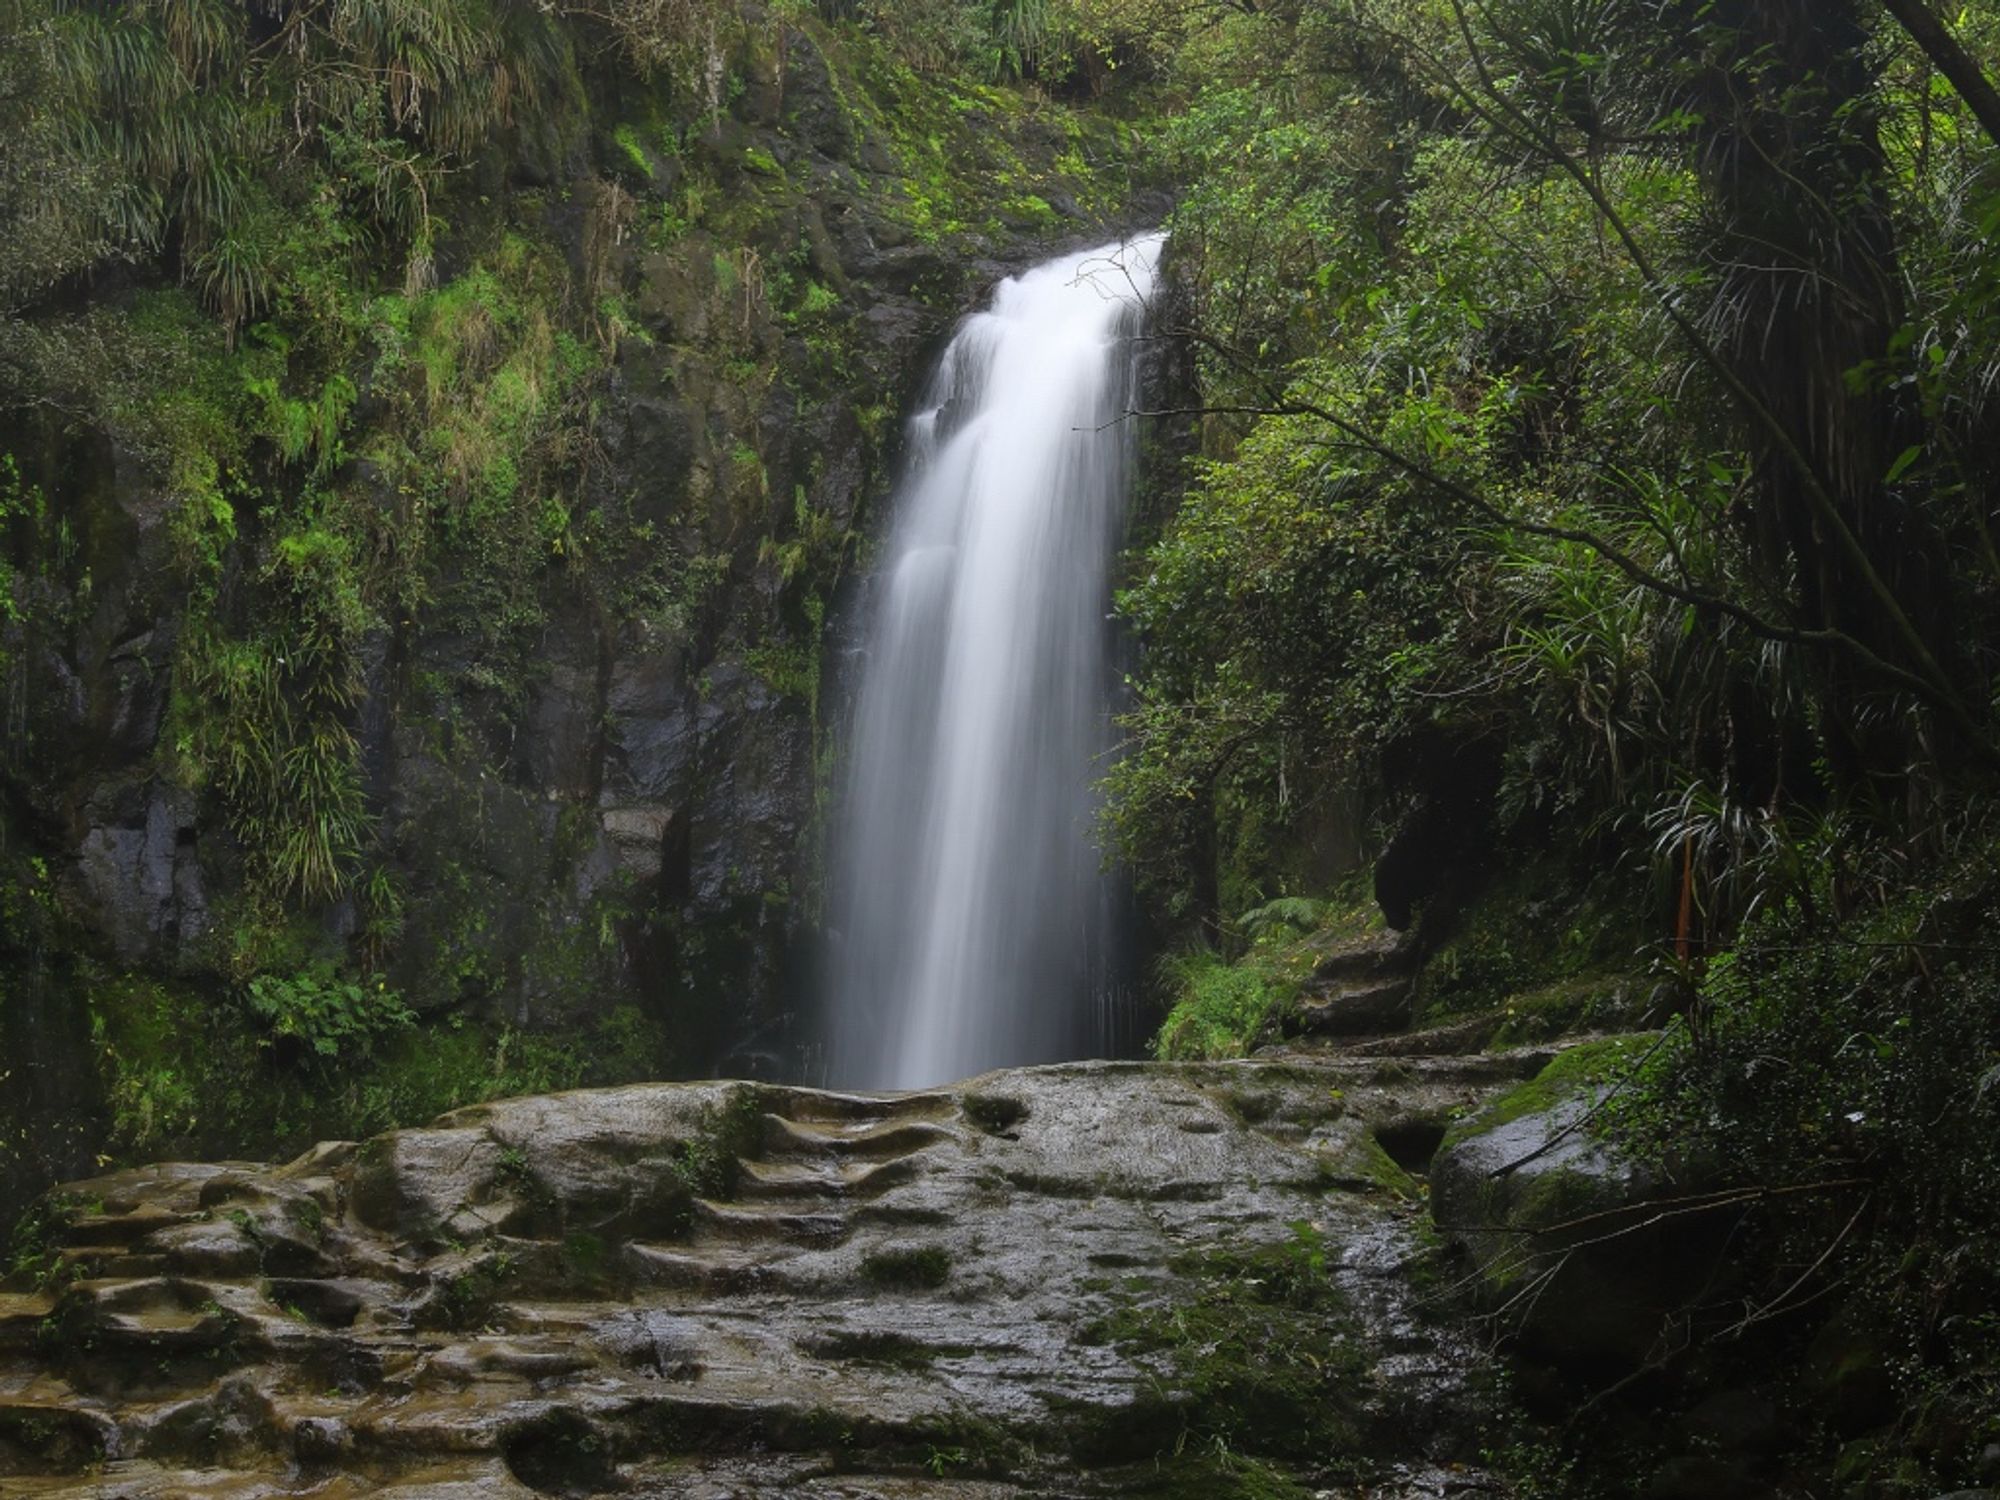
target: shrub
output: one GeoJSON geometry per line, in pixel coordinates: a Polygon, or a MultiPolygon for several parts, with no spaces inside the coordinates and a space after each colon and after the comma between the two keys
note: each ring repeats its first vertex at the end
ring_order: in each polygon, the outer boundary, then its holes
{"type": "Polygon", "coordinates": [[[1152,1044],[1156,1056],[1169,1060],[1210,1059],[1243,1056],[1249,1051],[1273,1014],[1296,990],[1296,986],[1275,981],[1258,967],[1247,963],[1233,966],[1212,951],[1202,950],[1168,959],[1164,969],[1178,997],[1152,1044]]]}
{"type": "Polygon", "coordinates": [[[416,1017],[397,994],[378,981],[372,989],[360,982],[336,977],[328,966],[322,966],[287,977],[266,974],[250,980],[245,993],[249,1009],[269,1027],[272,1042],[291,1041],[317,1059],[333,1059],[357,1050],[365,1054],[379,1036],[413,1025],[416,1017]]]}

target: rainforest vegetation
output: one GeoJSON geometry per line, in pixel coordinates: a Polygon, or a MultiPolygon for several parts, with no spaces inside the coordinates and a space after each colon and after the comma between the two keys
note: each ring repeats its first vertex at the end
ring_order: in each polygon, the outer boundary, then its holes
{"type": "Polygon", "coordinates": [[[692,0],[604,8],[479,0],[105,5],[9,0],[0,14],[0,514],[6,529],[5,1025],[16,1054],[0,1170],[30,1180],[103,1148],[156,1153],[374,1129],[496,1093],[702,1070],[781,1011],[780,979],[814,921],[822,630],[896,443],[897,413],[991,257],[1124,212],[1143,154],[1127,124],[1023,88],[1045,34],[1013,9],[748,7],[692,0]],[[741,1003],[676,1007],[668,996],[715,987],[741,1003]]]}
{"type": "Polygon", "coordinates": [[[1432,1022],[1503,1006],[1514,1035],[1586,1018],[1606,972],[1645,976],[1626,992],[1670,1038],[1631,1085],[1629,1130],[1729,1180],[1788,1192],[1736,1229],[1758,1282],[1691,1314],[1686,1345],[1658,1359],[1704,1361],[1770,1324],[1796,1340],[1830,1301],[1874,1342],[1890,1456],[1850,1451],[1850,1473],[1922,1487],[1925,1460],[1949,1475],[1994,1434],[1996,1187],[2000,1182],[2000,976],[1989,921],[2000,887],[1995,518],[2000,196],[1991,78],[2000,16],[1984,5],[1576,0],[1366,1],[1159,15],[1176,108],[1161,130],[1183,193],[1174,221],[1201,370],[1202,451],[1186,501],[1135,565],[1122,607],[1148,643],[1107,825],[1158,901],[1210,937],[1169,963],[1181,1000],[1161,1040],[1179,1055],[1238,1053],[1281,1026],[1309,931],[1371,894],[1398,926],[1422,907],[1419,1002],[1432,1022]],[[1378,852],[1372,890],[1341,895],[1322,863],[1346,836],[1378,852]]]}
{"type": "MultiPolygon", "coordinates": [[[[1158,438],[1117,601],[1136,647],[1100,834],[1135,879],[1155,938],[1162,1057],[1242,1056],[1283,1031],[1317,942],[1382,920],[1418,934],[1420,1025],[1502,1015],[1509,1038],[1612,1021],[1660,1030],[1610,1122],[1638,1149],[1767,1194],[1733,1221],[1744,1278],[1660,1364],[1836,1364],[1820,1446],[1861,1494],[1970,1483],[2000,1433],[2000,840],[2000,94],[2000,7],[1983,0],[643,0],[0,0],[0,1037],[0,1178],[22,1195],[92,1159],[269,1149],[382,1128],[495,1094],[706,1069],[763,1038],[814,924],[829,640],[923,355],[995,265],[1166,213],[1172,285],[1149,334],[1189,367],[1152,409],[1158,438]],[[753,836],[758,776],[799,789],[753,836]],[[670,661],[672,713],[657,704],[639,658],[670,661]],[[883,254],[847,254],[850,222],[883,254]]],[[[1633,1493],[1588,1464],[1592,1413],[1512,1462],[1542,1494],[1633,1493]]]]}

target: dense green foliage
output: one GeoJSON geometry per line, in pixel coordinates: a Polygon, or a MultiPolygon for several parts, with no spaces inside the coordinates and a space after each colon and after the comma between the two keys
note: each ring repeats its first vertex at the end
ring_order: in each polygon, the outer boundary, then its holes
{"type": "Polygon", "coordinates": [[[1213,1059],[1241,1056],[1276,1032],[1288,1008],[1329,947],[1368,929],[1374,916],[1371,904],[1329,903],[1301,897],[1281,897],[1244,913],[1237,924],[1247,945],[1232,963],[1208,946],[1169,954],[1162,962],[1163,976],[1177,997],[1152,1043],[1157,1056],[1170,1059],[1213,1059]]]}
{"type": "Polygon", "coordinates": [[[1176,240],[1195,283],[1215,456],[1127,602],[1151,642],[1135,755],[1116,779],[1123,842],[1176,891],[1195,887],[1194,850],[1222,856],[1256,828],[1309,825],[1315,799],[1354,781],[1385,785],[1384,763],[1439,735],[1505,743],[1499,818],[1504,829],[1551,817],[1693,865],[1696,908],[1721,932],[1753,899],[1741,865],[1835,810],[1900,832],[1899,807],[1940,798],[1994,752],[1984,622],[1992,605],[1980,463],[1990,345],[1980,271],[1991,147],[1891,28],[1715,9],[1672,31],[1631,7],[1520,6],[1449,6],[1289,12],[1238,21],[1190,47],[1180,66],[1201,85],[1175,137],[1192,184],[1176,240]],[[1774,65],[1757,27],[1805,27],[1825,55],[1774,65]],[[1858,304],[1839,347],[1820,347],[1839,278],[1858,304]],[[1773,182],[1734,167],[1786,124],[1773,182]],[[1750,201],[1792,218],[1747,250],[1750,201]],[[1283,85],[1236,83],[1268,66],[1283,85]]]}
{"type": "MultiPolygon", "coordinates": [[[[2000,560],[1993,539],[1999,145],[1895,11],[1867,0],[1626,3],[1622,0],[1362,0],[1237,8],[1129,5],[1180,21],[1147,61],[1184,105],[1168,136],[1187,190],[1173,226],[1202,381],[1203,447],[1185,504],[1138,558],[1122,606],[1147,643],[1107,829],[1190,946],[1162,966],[1177,1003],[1158,1047],[1221,1054],[1255,1044],[1296,985],[1250,919],[1275,898],[1315,897],[1373,855],[1385,911],[1422,913],[1418,1013],[1574,1020],[1606,1014],[1616,970],[1643,976],[1612,1009],[1687,1022],[1619,1118],[1727,1181],[1788,1186],[1741,1229],[1750,1323],[1796,1357],[1832,1307],[1859,1326],[1904,1418],[1892,1431],[1830,1418],[1830,1449],[1852,1439],[1838,1483],[1934,1485],[1972,1476],[1995,1369],[1990,1286],[1998,966],[1970,916],[1991,894],[1991,782],[2000,758],[2000,560]]],[[[2000,63],[2000,11],[1931,6],[1974,69],[2000,63]]],[[[1740,1307],[1691,1343],[1690,1364],[1743,1337],[1740,1307]]]]}
{"type": "Polygon", "coordinates": [[[324,963],[296,976],[264,975],[252,980],[236,1003],[219,1004],[200,987],[133,979],[100,978],[91,998],[89,1021],[112,1127],[108,1145],[142,1159],[194,1145],[270,1150],[326,1138],[362,1136],[488,1099],[622,1081],[645,1075],[671,1050],[672,1039],[635,1007],[622,1007],[583,1036],[554,1037],[504,1024],[489,1026],[461,1013],[419,1027],[394,992],[330,975],[324,963]]]}
{"type": "MultiPolygon", "coordinates": [[[[1055,105],[1020,75],[1084,79],[1067,11],[1032,4],[759,6],[684,0],[611,7],[491,0],[321,0],[264,7],[205,0],[0,0],[0,667],[8,710],[0,730],[0,1033],[47,1038],[49,1056],[0,1080],[0,1182],[45,1171],[34,1112],[74,1111],[71,1169],[98,1153],[259,1152],[409,1121],[485,1096],[694,1069],[728,1016],[720,1002],[817,900],[784,870],[731,871],[725,916],[685,923],[671,883],[609,863],[588,745],[559,744],[541,769],[523,755],[552,682],[551,638],[581,642],[585,685],[621,645],[690,676],[689,703],[757,694],[810,722],[809,769],[820,777],[821,637],[915,372],[886,357],[861,312],[887,289],[950,316],[975,256],[1111,209],[1131,187],[1130,129],[1055,105]],[[84,864],[131,860],[133,825],[176,914],[163,932],[107,938],[84,864]],[[857,212],[892,251],[882,285],[853,285],[825,226],[857,212]],[[138,718],[101,751],[106,684],[132,678],[138,718]],[[613,455],[639,404],[655,435],[640,468],[613,455]],[[912,29],[949,20],[951,47],[929,50],[912,29]]],[[[584,725],[600,739],[616,728],[609,705],[584,725]]]]}
{"type": "Polygon", "coordinates": [[[1751,1264],[1772,1269],[1752,1305],[1711,1312],[1720,1340],[1767,1332],[1805,1369],[1827,1411],[1820,1442],[1839,1452],[1845,1480],[1917,1487],[1974,1471],[1995,1433],[1992,1414],[2000,1383],[1994,1268],[2000,1264],[2000,1045],[2000,968],[1987,931],[2000,876],[1991,847],[1978,848],[1913,886],[1904,874],[1840,860],[1819,871],[1811,895],[1763,910],[1706,969],[1695,1014],[1696,1045],[1663,1061],[1630,1121],[1663,1154],[1698,1153],[1727,1181],[1764,1185],[1790,1195],[1780,1210],[1747,1213],[1737,1232],[1751,1264]],[[1851,1391],[1871,1383],[1896,1395],[1885,1422],[1856,1417],[1851,1391]],[[1830,921],[1819,902],[1849,914],[1830,921]]]}

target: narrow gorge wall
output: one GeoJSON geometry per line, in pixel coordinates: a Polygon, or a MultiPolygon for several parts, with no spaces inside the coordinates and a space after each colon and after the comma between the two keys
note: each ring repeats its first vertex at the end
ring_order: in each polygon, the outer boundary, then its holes
{"type": "Polygon", "coordinates": [[[0,324],[0,497],[17,608],[6,622],[0,1010],[0,1198],[84,1169],[93,1155],[265,1150],[318,1133],[355,1134],[497,1092],[642,1076],[770,1070],[784,1041],[789,973],[817,916],[820,801],[829,776],[823,631],[863,559],[906,402],[972,295],[1008,267],[1155,216],[1126,126],[1015,92],[919,76],[856,30],[747,15],[690,81],[667,69],[649,80],[578,37],[568,101],[492,139],[449,174],[427,265],[338,250],[339,215],[302,206],[296,261],[259,313],[219,319],[166,260],[110,262],[0,324]],[[314,800],[259,757],[351,779],[353,795],[314,800]]]}

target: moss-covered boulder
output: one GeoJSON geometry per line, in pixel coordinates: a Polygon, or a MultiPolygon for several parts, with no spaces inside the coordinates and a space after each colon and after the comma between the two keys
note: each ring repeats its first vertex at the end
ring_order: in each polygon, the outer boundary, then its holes
{"type": "Polygon", "coordinates": [[[1659,1040],[1639,1034],[1587,1042],[1563,1052],[1532,1080],[1499,1097],[1449,1131],[1431,1168],[1431,1208],[1436,1224],[1469,1259],[1478,1296],[1535,1353],[1562,1363],[1636,1365],[1659,1351],[1701,1257],[1690,1254],[1693,1240],[1708,1237],[1707,1224],[1661,1213],[1660,1201],[1681,1190],[1664,1170],[1636,1158],[1605,1129],[1608,1103],[1659,1040]]]}

